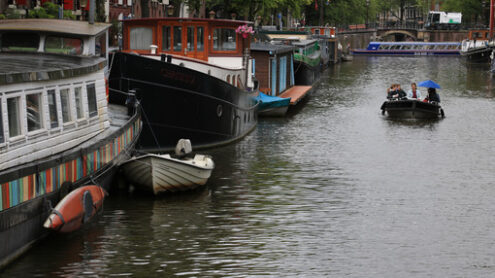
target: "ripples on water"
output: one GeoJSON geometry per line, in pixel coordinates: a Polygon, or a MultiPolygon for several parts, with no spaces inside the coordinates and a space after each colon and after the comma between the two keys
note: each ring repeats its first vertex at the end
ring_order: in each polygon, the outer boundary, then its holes
{"type": "Polygon", "coordinates": [[[463,65],[458,58],[426,58],[356,57],[353,62],[337,65],[324,73],[320,87],[298,113],[283,119],[261,119],[256,130],[240,142],[208,153],[214,156],[217,167],[206,188],[191,193],[156,198],[134,194],[115,194],[108,199],[103,213],[96,223],[80,232],[63,236],[55,235],[44,241],[4,272],[5,277],[37,276],[84,277],[247,277],[254,276],[277,277],[491,277],[495,271],[493,170],[495,166],[493,142],[495,113],[493,80],[485,67],[463,65]],[[446,116],[443,120],[422,122],[391,120],[381,115],[379,108],[384,99],[386,86],[400,82],[405,90],[410,82],[417,82],[431,78],[442,85],[440,92],[446,116]]]}

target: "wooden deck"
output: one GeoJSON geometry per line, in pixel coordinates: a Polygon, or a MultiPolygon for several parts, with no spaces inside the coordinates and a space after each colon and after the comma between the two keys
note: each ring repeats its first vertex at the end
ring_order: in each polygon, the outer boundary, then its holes
{"type": "Polygon", "coordinates": [[[290,103],[290,105],[295,105],[301,100],[305,97],[312,88],[312,86],[293,86],[278,96],[282,98],[291,98],[290,103]]]}

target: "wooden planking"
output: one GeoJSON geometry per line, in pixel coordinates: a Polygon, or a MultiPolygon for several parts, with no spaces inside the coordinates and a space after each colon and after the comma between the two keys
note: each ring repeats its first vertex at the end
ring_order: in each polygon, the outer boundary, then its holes
{"type": "Polygon", "coordinates": [[[290,105],[296,105],[299,101],[305,97],[312,88],[312,86],[293,86],[287,90],[283,93],[279,95],[279,97],[286,98],[291,98],[290,103],[290,105]]]}

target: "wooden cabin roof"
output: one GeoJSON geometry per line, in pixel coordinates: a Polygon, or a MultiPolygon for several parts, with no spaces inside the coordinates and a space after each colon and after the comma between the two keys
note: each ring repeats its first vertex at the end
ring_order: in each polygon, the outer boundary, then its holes
{"type": "Polygon", "coordinates": [[[51,19],[39,19],[36,18],[32,19],[16,19],[0,20],[0,31],[10,31],[10,30],[47,32],[54,33],[59,33],[89,36],[94,36],[103,32],[111,26],[110,24],[100,23],[89,24],[88,22],[67,20],[51,19]]]}
{"type": "Polygon", "coordinates": [[[295,48],[294,46],[290,45],[281,44],[261,43],[251,43],[251,51],[253,51],[272,52],[274,54],[279,54],[283,53],[292,52],[295,48]]]}

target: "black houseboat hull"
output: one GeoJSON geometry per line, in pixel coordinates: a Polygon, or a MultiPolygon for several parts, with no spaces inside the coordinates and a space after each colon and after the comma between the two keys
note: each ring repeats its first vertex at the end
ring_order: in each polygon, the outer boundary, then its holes
{"type": "Polygon", "coordinates": [[[320,79],[320,66],[311,66],[306,63],[296,60],[294,60],[294,65],[295,73],[294,71],[295,79],[295,85],[309,85],[311,86],[320,79]]]}
{"type": "MultiPolygon", "coordinates": [[[[144,112],[143,118],[144,122],[143,132],[136,148],[145,152],[163,152],[174,148],[178,140],[182,138],[190,139],[194,148],[208,148],[230,143],[243,137],[255,128],[257,123],[256,104],[247,92],[209,75],[171,63],[132,54],[119,52],[114,54],[110,78],[110,91],[117,91],[135,90],[144,112]]],[[[122,103],[125,99],[112,92],[110,96],[110,102],[122,103]]]]}
{"type": "Polygon", "coordinates": [[[387,113],[389,117],[398,118],[405,118],[428,119],[434,119],[440,117],[444,117],[444,112],[440,105],[433,103],[424,102],[416,100],[389,100],[391,101],[386,101],[382,104],[381,109],[383,114],[387,113]]]}
{"type": "Polygon", "coordinates": [[[486,47],[484,48],[480,48],[472,50],[465,52],[461,52],[461,55],[467,63],[488,63],[492,60],[491,59],[490,57],[493,50],[494,49],[490,47],[486,47]]]}
{"type": "MultiPolygon", "coordinates": [[[[120,127],[109,130],[84,143],[79,146],[58,154],[11,169],[0,172],[0,181],[2,197],[0,211],[0,269],[21,255],[36,242],[47,235],[51,230],[44,228],[43,224],[52,211],[51,210],[69,191],[84,185],[93,184],[98,185],[109,191],[117,173],[119,164],[129,159],[133,151],[142,127],[140,110],[136,110],[136,114],[132,115],[127,122],[120,127]],[[30,198],[19,203],[19,199],[30,198]]],[[[119,115],[120,121],[123,117],[119,115]]],[[[125,113],[119,114],[125,116],[125,113]]]]}

